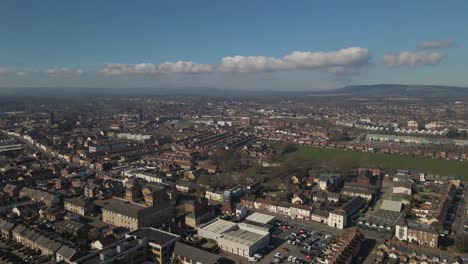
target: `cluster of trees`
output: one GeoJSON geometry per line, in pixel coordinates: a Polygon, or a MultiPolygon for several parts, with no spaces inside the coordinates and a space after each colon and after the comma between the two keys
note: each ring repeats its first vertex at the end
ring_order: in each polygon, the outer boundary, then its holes
{"type": "Polygon", "coordinates": [[[455,139],[467,139],[468,137],[468,132],[465,130],[464,130],[460,132],[458,130],[454,129],[449,129],[446,135],[448,137],[446,138],[455,139]]]}
{"type": "Polygon", "coordinates": [[[337,129],[336,131],[332,131],[329,138],[330,138],[331,141],[348,141],[352,139],[350,136],[348,131],[346,130],[338,131],[337,129]]]}
{"type": "Polygon", "coordinates": [[[281,142],[278,146],[276,150],[274,152],[277,158],[281,157],[284,155],[295,152],[297,150],[297,146],[291,143],[287,142],[281,142]]]}
{"type": "Polygon", "coordinates": [[[211,175],[207,174],[203,174],[198,178],[197,183],[202,185],[219,186],[231,186],[234,184],[234,180],[232,174],[226,173],[220,173],[222,174],[217,174],[211,175]]]}
{"type": "Polygon", "coordinates": [[[230,150],[220,149],[210,157],[210,163],[216,165],[220,168],[221,171],[239,171],[244,169],[247,168],[243,155],[244,155],[243,151],[240,149],[234,150],[230,150]]]}

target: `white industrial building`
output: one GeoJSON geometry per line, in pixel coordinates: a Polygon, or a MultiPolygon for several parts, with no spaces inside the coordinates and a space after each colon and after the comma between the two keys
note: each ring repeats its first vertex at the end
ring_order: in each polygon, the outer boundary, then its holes
{"type": "Polygon", "coordinates": [[[214,240],[218,240],[222,233],[235,229],[237,226],[237,224],[232,222],[220,219],[216,219],[215,221],[211,222],[204,226],[198,229],[198,235],[204,238],[214,240]]]}
{"type": "Polygon", "coordinates": [[[243,223],[238,224],[220,219],[217,220],[203,227],[198,230],[198,235],[205,238],[215,240],[217,241],[219,247],[223,250],[230,253],[245,257],[247,258],[268,245],[270,241],[270,234],[267,228],[262,227],[255,225],[243,223]]]}

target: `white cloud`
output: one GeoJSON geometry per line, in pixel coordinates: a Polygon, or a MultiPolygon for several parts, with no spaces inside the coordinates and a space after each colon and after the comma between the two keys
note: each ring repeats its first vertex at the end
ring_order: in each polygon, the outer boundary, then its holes
{"type": "Polygon", "coordinates": [[[178,61],[176,62],[165,62],[161,64],[144,63],[134,64],[106,64],[99,72],[103,74],[110,75],[135,75],[133,74],[147,75],[163,73],[207,73],[212,72],[214,67],[208,64],[197,64],[190,61],[178,61]]]}
{"type": "Polygon", "coordinates": [[[296,51],[284,57],[284,60],[292,63],[298,68],[319,68],[342,67],[349,67],[362,66],[367,64],[370,59],[370,55],[368,49],[357,47],[353,47],[331,52],[306,52],[296,51]]]}
{"type": "Polygon", "coordinates": [[[456,43],[454,41],[450,40],[439,40],[435,41],[428,41],[420,43],[418,46],[419,49],[438,49],[454,47],[456,43]]]}
{"type": "Polygon", "coordinates": [[[440,63],[446,56],[440,53],[436,52],[420,51],[414,52],[404,51],[406,52],[401,52],[397,54],[386,54],[383,59],[386,66],[391,68],[398,67],[411,67],[431,65],[436,65],[440,63]]]}
{"type": "Polygon", "coordinates": [[[120,75],[141,74],[152,74],[156,73],[156,66],[153,64],[148,63],[132,64],[119,64],[115,63],[117,64],[106,64],[103,69],[100,70],[100,73],[108,75],[120,75]]]}
{"type": "Polygon", "coordinates": [[[369,64],[370,56],[368,49],[357,47],[352,47],[336,51],[328,52],[319,52],[295,51],[281,58],[258,56],[232,56],[222,58],[218,70],[225,72],[263,72],[287,70],[298,69],[319,69],[324,70],[330,73],[340,75],[344,73],[351,74],[358,72],[361,67],[369,64]]]}
{"type": "Polygon", "coordinates": [[[80,76],[84,74],[84,71],[81,69],[73,69],[62,67],[56,67],[48,69],[45,71],[49,76],[53,77],[66,76],[74,76],[72,77],[80,76]]]}
{"type": "Polygon", "coordinates": [[[166,73],[209,73],[217,70],[223,72],[267,72],[298,69],[319,69],[337,75],[349,75],[358,73],[360,68],[368,64],[370,60],[370,55],[368,49],[357,47],[354,47],[331,52],[313,52],[295,51],[281,58],[260,56],[231,56],[223,57],[218,67],[208,64],[199,64],[189,61],[166,62],[159,64],[147,63],[131,64],[119,63],[107,64],[98,72],[107,75],[152,75],[166,73]]]}
{"type": "Polygon", "coordinates": [[[167,62],[163,63],[158,66],[160,72],[169,73],[207,73],[212,72],[214,68],[212,65],[206,64],[198,64],[194,63],[191,61],[178,61],[174,63],[172,62],[167,62]]]}
{"type": "Polygon", "coordinates": [[[218,69],[223,72],[264,72],[282,70],[292,68],[292,65],[288,64],[284,60],[272,57],[256,56],[230,56],[221,58],[221,63],[218,69]]]}

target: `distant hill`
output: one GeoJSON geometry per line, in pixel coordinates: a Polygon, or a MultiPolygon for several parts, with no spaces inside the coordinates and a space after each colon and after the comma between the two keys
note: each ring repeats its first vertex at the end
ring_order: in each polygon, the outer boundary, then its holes
{"type": "Polygon", "coordinates": [[[468,88],[463,87],[447,86],[423,85],[409,85],[387,84],[378,84],[376,85],[358,85],[348,86],[331,91],[320,93],[323,94],[340,95],[370,97],[402,97],[425,98],[456,97],[468,97],[468,88]]]}
{"type": "Polygon", "coordinates": [[[2,87],[0,90],[0,97],[54,97],[59,98],[74,97],[78,96],[83,97],[104,97],[108,96],[125,97],[153,96],[164,97],[210,97],[225,98],[229,97],[246,98],[287,98],[302,97],[310,92],[284,91],[257,90],[237,89],[224,89],[200,87],[161,88],[142,87],[128,88],[101,88],[79,87],[2,87]]]}
{"type": "Polygon", "coordinates": [[[468,88],[449,86],[415,85],[379,84],[375,85],[360,85],[348,86],[334,90],[320,91],[298,91],[284,90],[280,91],[266,90],[251,90],[242,88],[236,89],[224,89],[201,87],[157,88],[146,87],[124,88],[102,88],[80,87],[0,87],[0,99],[7,97],[33,97],[42,98],[46,97],[51,98],[111,96],[122,97],[148,96],[169,97],[187,96],[190,97],[213,97],[224,98],[228,97],[241,98],[258,98],[262,99],[271,98],[279,99],[299,98],[326,97],[330,96],[343,99],[348,99],[353,97],[392,98],[398,97],[419,98],[459,98],[468,97],[468,88]]]}

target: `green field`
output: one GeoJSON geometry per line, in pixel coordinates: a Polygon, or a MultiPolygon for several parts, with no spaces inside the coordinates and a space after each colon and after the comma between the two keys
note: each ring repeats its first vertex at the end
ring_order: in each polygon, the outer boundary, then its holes
{"type": "Polygon", "coordinates": [[[318,148],[309,146],[298,146],[292,153],[288,153],[286,159],[313,159],[319,162],[346,160],[354,162],[359,166],[364,166],[379,167],[389,171],[394,171],[398,169],[415,170],[435,174],[451,176],[455,176],[460,179],[468,180],[468,162],[464,162],[451,160],[445,160],[418,158],[405,156],[370,153],[365,153],[356,151],[318,148]]]}

